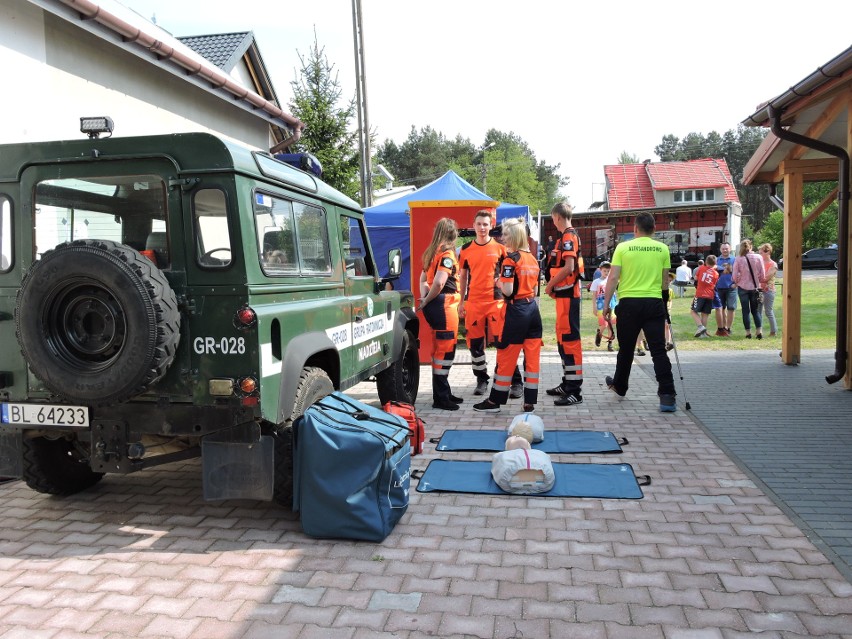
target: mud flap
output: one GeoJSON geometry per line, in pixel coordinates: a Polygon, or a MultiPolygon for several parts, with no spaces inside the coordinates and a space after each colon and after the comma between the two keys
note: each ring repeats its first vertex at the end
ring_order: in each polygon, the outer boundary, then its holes
{"type": "Polygon", "coordinates": [[[0,431],[0,481],[7,479],[18,478],[22,478],[22,465],[23,431],[19,430],[14,430],[4,429],[0,431]]]}
{"type": "Polygon", "coordinates": [[[274,481],[274,439],[270,436],[261,436],[259,425],[252,423],[238,426],[206,436],[202,442],[202,479],[204,500],[215,501],[231,499],[249,499],[270,501],[273,497],[274,481]]]}

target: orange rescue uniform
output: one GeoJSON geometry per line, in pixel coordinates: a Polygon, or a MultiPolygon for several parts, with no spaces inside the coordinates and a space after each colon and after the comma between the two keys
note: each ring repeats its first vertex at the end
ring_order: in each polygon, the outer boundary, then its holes
{"type": "Polygon", "coordinates": [[[563,233],[552,254],[550,269],[551,279],[564,266],[568,258],[574,258],[574,269],[564,280],[555,283],[553,290],[556,304],[556,334],[558,350],[562,364],[563,372],[561,385],[566,394],[580,394],[583,380],[582,371],[582,347],[580,339],[581,259],[580,239],[574,228],[569,227],[563,233]]]}
{"type": "Polygon", "coordinates": [[[448,272],[448,278],[440,294],[427,304],[423,309],[424,316],[432,331],[432,348],[431,352],[433,383],[433,400],[449,402],[451,393],[448,377],[454,359],[457,340],[459,319],[458,314],[458,305],[461,297],[458,291],[458,263],[454,250],[448,249],[435,254],[426,272],[426,284],[430,288],[438,271],[448,272]]]}
{"type": "Polygon", "coordinates": [[[500,283],[513,283],[513,295],[506,299],[505,314],[497,355],[497,370],[489,398],[492,403],[503,405],[507,402],[513,375],[522,349],[524,353],[524,404],[533,405],[537,403],[540,365],[540,353],[542,345],[542,321],[536,298],[536,292],[540,278],[540,265],[529,251],[509,252],[501,264],[500,283]]]}
{"type": "Polygon", "coordinates": [[[465,324],[467,345],[471,354],[472,370],[479,381],[489,380],[485,350],[486,346],[495,343],[500,336],[503,312],[503,297],[495,283],[497,275],[497,264],[506,256],[506,247],[490,237],[487,243],[480,245],[475,240],[463,246],[459,255],[460,269],[468,271],[468,279],[465,302],[465,324]]]}

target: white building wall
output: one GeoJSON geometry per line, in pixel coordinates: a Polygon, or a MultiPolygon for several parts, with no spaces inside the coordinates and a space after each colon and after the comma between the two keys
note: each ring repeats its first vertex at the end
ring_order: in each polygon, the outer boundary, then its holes
{"type": "Polygon", "coordinates": [[[24,0],[1,0],[0,5],[0,66],[7,91],[0,127],[0,143],[80,138],[79,121],[80,116],[110,116],[115,124],[115,135],[127,136],[198,131],[210,131],[258,148],[269,148],[269,124],[225,99],[219,98],[144,60],[24,0]]]}
{"type": "Polygon", "coordinates": [[[724,239],[731,244],[733,250],[736,252],[738,245],[742,239],[742,205],[737,202],[728,202],[728,228],[725,230],[727,234],[724,239]]]}

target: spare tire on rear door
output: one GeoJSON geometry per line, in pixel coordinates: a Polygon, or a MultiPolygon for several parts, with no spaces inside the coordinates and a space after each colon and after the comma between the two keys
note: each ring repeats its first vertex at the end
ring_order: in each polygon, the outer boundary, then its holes
{"type": "Polygon", "coordinates": [[[174,358],[180,335],[180,318],[175,295],[162,271],[151,261],[132,248],[107,240],[79,240],[60,245],[44,254],[25,275],[18,293],[15,312],[16,334],[23,354],[31,370],[49,389],[71,402],[95,405],[105,405],[125,401],[143,392],[164,376],[174,358]]]}

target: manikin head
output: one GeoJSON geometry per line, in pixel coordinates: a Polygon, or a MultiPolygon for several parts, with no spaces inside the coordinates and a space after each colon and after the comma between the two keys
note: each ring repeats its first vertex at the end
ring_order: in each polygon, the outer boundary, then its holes
{"type": "Polygon", "coordinates": [[[526,439],[522,437],[518,436],[509,436],[506,441],[505,450],[509,450],[522,449],[530,450],[531,446],[530,442],[526,439]]]}

